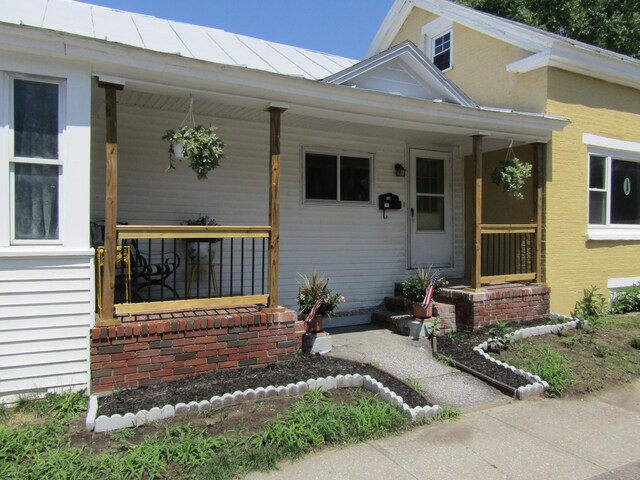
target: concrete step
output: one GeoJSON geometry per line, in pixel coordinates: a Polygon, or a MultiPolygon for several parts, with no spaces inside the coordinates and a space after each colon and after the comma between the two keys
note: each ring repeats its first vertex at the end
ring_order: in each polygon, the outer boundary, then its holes
{"type": "Polygon", "coordinates": [[[407,308],[405,304],[404,299],[400,296],[395,296],[391,297],[384,297],[384,305],[387,310],[391,310],[407,312],[407,308]]]}
{"type": "Polygon", "coordinates": [[[405,312],[399,312],[395,310],[389,310],[385,308],[381,308],[372,313],[372,321],[375,323],[381,323],[391,327],[395,330],[404,335],[409,335],[408,323],[414,319],[413,316],[405,312]]]}

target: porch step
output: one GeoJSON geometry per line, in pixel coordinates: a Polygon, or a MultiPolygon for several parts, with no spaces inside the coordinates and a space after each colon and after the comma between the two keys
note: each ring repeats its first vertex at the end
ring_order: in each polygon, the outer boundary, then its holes
{"type": "Polygon", "coordinates": [[[391,297],[384,297],[384,305],[387,310],[394,311],[402,311],[406,312],[407,310],[404,300],[401,296],[395,296],[391,297]]]}
{"type": "Polygon", "coordinates": [[[409,335],[409,322],[415,319],[413,316],[405,312],[399,312],[396,310],[391,310],[384,308],[380,308],[372,313],[372,321],[375,323],[381,323],[390,326],[401,334],[405,335],[409,335]]]}

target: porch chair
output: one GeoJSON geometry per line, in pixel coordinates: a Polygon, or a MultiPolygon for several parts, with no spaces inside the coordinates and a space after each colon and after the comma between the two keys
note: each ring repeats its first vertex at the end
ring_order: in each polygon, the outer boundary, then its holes
{"type": "Polygon", "coordinates": [[[181,299],[175,288],[168,281],[171,276],[176,272],[180,265],[180,256],[175,252],[158,252],[148,251],[143,253],[140,248],[137,238],[129,241],[131,248],[133,260],[133,278],[132,299],[139,301],[151,301],[151,287],[158,286],[161,290],[161,299],[164,300],[164,289],[168,290],[174,299],[181,299]],[[147,289],[147,296],[143,296],[144,289],[147,289]]]}

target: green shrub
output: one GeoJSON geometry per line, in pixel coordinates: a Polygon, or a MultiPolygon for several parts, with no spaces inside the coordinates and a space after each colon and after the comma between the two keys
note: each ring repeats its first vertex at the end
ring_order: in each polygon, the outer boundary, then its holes
{"type": "Polygon", "coordinates": [[[583,298],[576,303],[572,315],[582,320],[587,320],[596,321],[606,315],[608,311],[608,303],[606,298],[603,294],[599,293],[597,286],[592,285],[590,289],[585,289],[584,291],[583,298]]]}
{"type": "Polygon", "coordinates": [[[640,351],[640,337],[635,337],[631,339],[630,344],[633,347],[631,348],[639,349],[640,351]]]}
{"type": "Polygon", "coordinates": [[[618,314],[633,312],[640,312],[640,284],[632,286],[626,287],[617,293],[616,293],[611,302],[611,313],[618,314]]]}

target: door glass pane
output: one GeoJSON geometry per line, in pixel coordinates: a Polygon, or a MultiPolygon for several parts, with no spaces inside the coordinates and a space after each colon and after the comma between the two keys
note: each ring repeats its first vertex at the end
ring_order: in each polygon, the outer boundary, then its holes
{"type": "Polygon", "coordinates": [[[337,157],[334,155],[327,155],[307,153],[305,157],[305,191],[307,199],[337,200],[337,157]]]}
{"type": "Polygon", "coordinates": [[[430,194],[444,194],[444,160],[420,158],[416,158],[416,189],[417,193],[430,194]]]}
{"type": "Polygon", "coordinates": [[[599,156],[591,155],[590,160],[589,188],[596,189],[605,189],[605,170],[606,158],[599,156]]]}
{"type": "Polygon", "coordinates": [[[342,156],[340,159],[340,199],[344,201],[361,201],[366,202],[370,201],[369,172],[369,158],[348,157],[342,156]]]}
{"type": "Polygon", "coordinates": [[[606,223],[606,192],[590,191],[589,194],[589,224],[596,225],[602,225],[606,223]]]}
{"type": "Polygon", "coordinates": [[[58,239],[58,189],[59,167],[51,165],[15,164],[15,239],[58,239]]]}
{"type": "Polygon", "coordinates": [[[18,157],[58,159],[58,85],[54,84],[14,79],[14,155],[18,157]]]}
{"type": "Polygon", "coordinates": [[[417,203],[418,207],[417,228],[419,232],[436,230],[439,231],[444,231],[444,197],[439,197],[419,196],[417,203]]]}
{"type": "Polygon", "coordinates": [[[612,162],[611,185],[611,224],[627,224],[640,225],[640,162],[623,161],[614,159],[612,162]]]}
{"type": "Polygon", "coordinates": [[[444,197],[436,196],[417,196],[417,231],[444,231],[444,197]]]}

